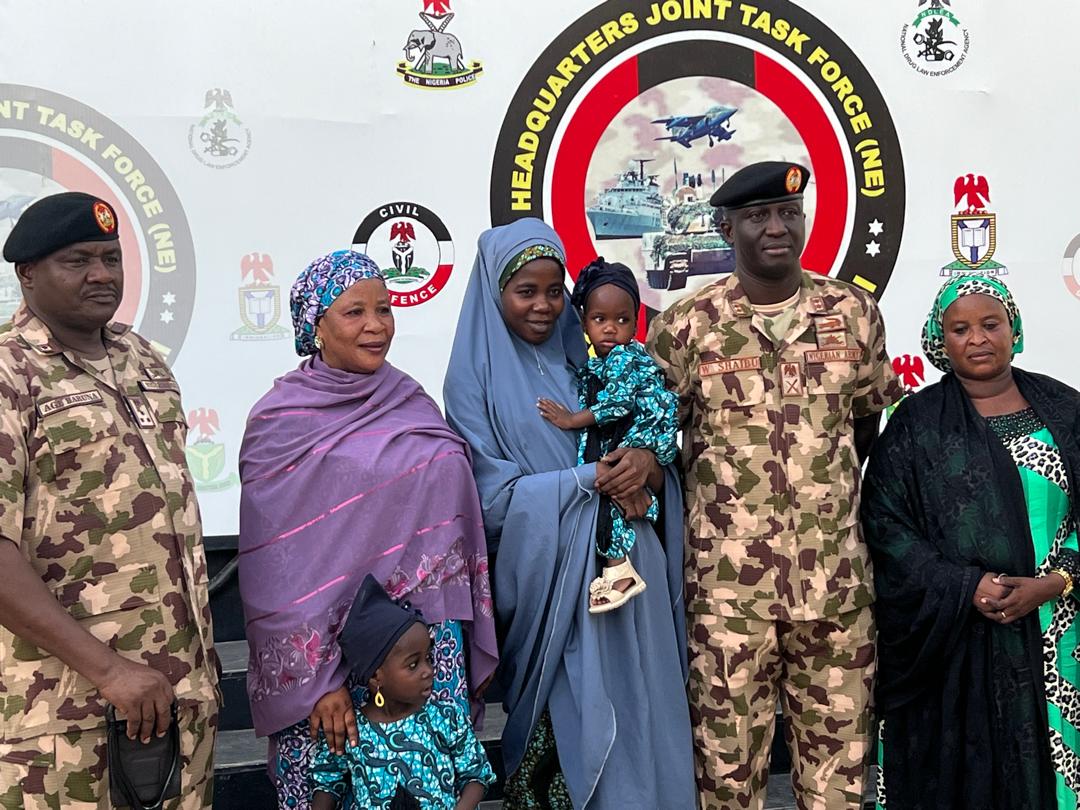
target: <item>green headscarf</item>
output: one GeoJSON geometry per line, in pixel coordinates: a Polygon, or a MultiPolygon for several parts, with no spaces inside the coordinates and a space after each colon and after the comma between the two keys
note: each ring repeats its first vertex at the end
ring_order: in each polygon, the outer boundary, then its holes
{"type": "Polygon", "coordinates": [[[565,269],[565,257],[555,248],[545,244],[534,244],[525,249],[515,256],[506,266],[501,273],[498,280],[499,291],[502,292],[512,276],[526,264],[534,260],[542,258],[552,258],[565,269]]]}
{"type": "Polygon", "coordinates": [[[952,370],[946,351],[943,324],[944,313],[953,302],[967,295],[980,294],[989,296],[1001,302],[1006,310],[1013,335],[1013,357],[1023,351],[1023,332],[1021,316],[1011,293],[1005,285],[996,278],[974,273],[962,273],[953,277],[942,286],[937,295],[922,332],[922,347],[925,355],[935,367],[946,373],[952,370]]]}

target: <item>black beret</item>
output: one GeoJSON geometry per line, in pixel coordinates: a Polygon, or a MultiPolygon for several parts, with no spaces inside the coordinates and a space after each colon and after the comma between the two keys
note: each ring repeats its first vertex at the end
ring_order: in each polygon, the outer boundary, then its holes
{"type": "Polygon", "coordinates": [[[66,192],[46,197],[34,203],[22,213],[8,237],[3,249],[3,258],[11,264],[34,261],[72,244],[91,241],[110,241],[119,239],[116,214],[111,205],[94,196],[80,192],[66,192]]]}
{"type": "Polygon", "coordinates": [[[763,203],[771,203],[801,197],[810,176],[810,170],[798,164],[780,161],[768,161],[749,165],[739,170],[724,182],[711,197],[710,204],[717,208],[735,209],[763,203]]]}
{"type": "Polygon", "coordinates": [[[423,619],[419,612],[397,603],[390,598],[374,576],[367,574],[351,607],[338,639],[339,645],[346,663],[354,674],[366,685],[402,635],[416,623],[423,623],[423,619]]]}

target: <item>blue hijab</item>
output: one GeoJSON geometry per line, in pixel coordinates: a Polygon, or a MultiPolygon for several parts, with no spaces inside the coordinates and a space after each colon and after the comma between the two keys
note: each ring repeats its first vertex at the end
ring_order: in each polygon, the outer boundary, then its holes
{"type": "Polygon", "coordinates": [[[503,756],[508,774],[519,767],[530,735],[545,706],[550,711],[562,768],[575,808],[622,810],[629,801],[639,807],[692,807],[696,804],[688,707],[685,694],[686,654],[682,592],[683,513],[681,488],[673,470],[667,470],[662,518],[667,550],[647,521],[635,522],[638,539],[632,552],[633,563],[650,587],[642,594],[614,613],[588,614],[588,584],[598,572],[595,545],[598,498],[594,488],[595,464],[577,465],[577,434],[551,426],[537,412],[535,401],[542,395],[577,410],[576,368],[588,359],[581,324],[568,299],[551,338],[537,347],[511,333],[502,318],[499,277],[508,264],[527,247],[540,244],[563,250],[559,237],[542,220],[526,219],[482,233],[460,315],[444,388],[448,423],[470,444],[490,549],[495,553],[493,588],[498,621],[505,632],[499,673],[508,717],[503,739],[503,756]]]}

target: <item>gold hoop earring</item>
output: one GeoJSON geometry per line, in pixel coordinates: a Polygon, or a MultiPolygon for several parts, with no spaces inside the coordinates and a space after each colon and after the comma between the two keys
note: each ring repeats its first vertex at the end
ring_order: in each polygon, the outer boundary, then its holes
{"type": "Polygon", "coordinates": [[[324,344],[320,336],[316,335],[314,339],[314,344],[317,350],[323,350],[324,344]]]}
{"type": "Polygon", "coordinates": [[[381,687],[377,689],[374,698],[374,702],[377,707],[381,708],[385,706],[385,699],[381,692],[381,687]]]}

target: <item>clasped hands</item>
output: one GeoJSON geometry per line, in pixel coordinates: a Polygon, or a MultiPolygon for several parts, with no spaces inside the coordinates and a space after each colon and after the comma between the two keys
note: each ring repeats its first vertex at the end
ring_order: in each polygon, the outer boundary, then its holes
{"type": "Polygon", "coordinates": [[[1065,581],[1060,575],[1052,573],[1040,578],[1022,577],[1013,577],[1003,574],[986,573],[981,578],[973,598],[974,607],[987,619],[999,624],[1010,624],[1022,618],[1043,604],[1058,598],[1065,589],[1065,581]]]}
{"type": "Polygon", "coordinates": [[[609,496],[620,509],[627,520],[632,520],[644,517],[651,503],[652,495],[645,489],[650,478],[661,473],[660,468],[652,452],[639,448],[619,447],[607,454],[597,462],[595,485],[598,491],[609,496]]]}

